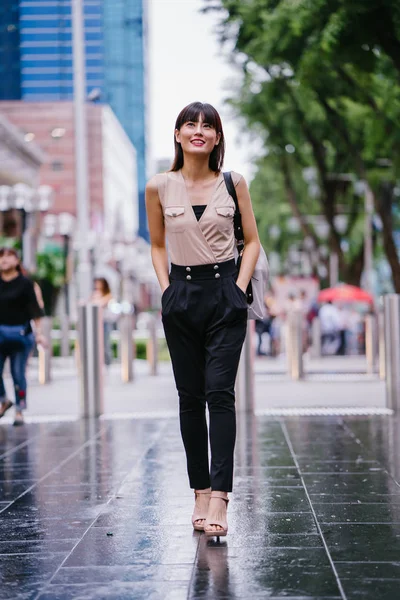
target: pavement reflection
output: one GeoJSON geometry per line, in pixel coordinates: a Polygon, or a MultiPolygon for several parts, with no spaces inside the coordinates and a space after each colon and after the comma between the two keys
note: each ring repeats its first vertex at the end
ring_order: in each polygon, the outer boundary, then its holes
{"type": "Polygon", "coordinates": [[[239,413],[234,489],[228,511],[229,535],[219,543],[191,530],[190,517],[194,498],[187,481],[184,455],[177,419],[153,418],[32,424],[19,429],[0,425],[0,599],[37,600],[158,598],[175,600],[275,598],[349,599],[353,598],[397,600],[400,581],[400,536],[399,419],[387,417],[318,417],[271,419],[239,413]]]}

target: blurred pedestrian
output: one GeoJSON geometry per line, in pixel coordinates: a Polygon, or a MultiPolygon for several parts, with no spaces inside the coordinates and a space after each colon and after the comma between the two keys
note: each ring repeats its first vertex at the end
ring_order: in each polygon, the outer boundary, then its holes
{"type": "Polygon", "coordinates": [[[268,316],[263,319],[255,321],[255,329],[258,337],[257,348],[256,352],[257,356],[266,356],[269,354],[265,350],[265,344],[263,335],[268,334],[266,335],[270,336],[271,326],[271,318],[268,316]]]}
{"type": "Polygon", "coordinates": [[[319,313],[322,341],[322,351],[326,354],[335,354],[338,346],[338,334],[340,326],[340,322],[338,308],[329,301],[320,308],[319,313]]]}
{"type": "Polygon", "coordinates": [[[255,330],[257,334],[258,338],[257,348],[256,352],[257,356],[266,356],[271,353],[271,326],[272,320],[271,315],[269,309],[268,303],[270,296],[269,294],[266,294],[264,300],[265,304],[266,314],[263,319],[257,319],[255,322],[255,330]],[[266,334],[268,337],[269,343],[268,352],[266,349],[265,338],[266,334]]]}
{"type": "Polygon", "coordinates": [[[108,281],[103,277],[99,277],[94,280],[94,288],[91,299],[92,302],[103,307],[103,318],[104,340],[104,361],[107,366],[111,364],[112,360],[111,334],[114,325],[115,317],[111,312],[109,308],[109,305],[113,298],[108,281]]]}
{"type": "Polygon", "coordinates": [[[347,354],[347,335],[349,328],[349,315],[348,311],[345,307],[341,306],[338,308],[339,336],[339,346],[336,353],[338,355],[343,356],[347,354]]]}
{"type": "Polygon", "coordinates": [[[348,322],[347,349],[350,354],[354,354],[356,355],[360,354],[360,339],[363,327],[362,324],[362,319],[361,314],[354,308],[349,309],[348,322]]]}
{"type": "Polygon", "coordinates": [[[204,530],[207,536],[226,536],[228,494],[232,489],[234,448],[236,431],[234,386],[242,347],[246,333],[248,310],[246,290],[261,249],[248,188],[242,176],[236,173],[231,174],[237,193],[242,220],[245,248],[239,274],[234,259],[235,236],[233,219],[236,205],[227,190],[222,169],[224,154],[224,138],[220,116],[212,105],[195,102],[185,107],[178,116],[175,127],[175,158],[170,172],[156,175],[148,184],[146,197],[153,263],[162,291],[162,318],[180,400],[180,426],[187,459],[189,482],[195,493],[195,508],[192,521],[195,530],[204,530]],[[211,470],[208,459],[208,435],[206,417],[206,402],[209,410],[211,459],[211,470]],[[168,250],[172,263],[169,275],[165,233],[168,240],[168,250]]]}
{"type": "Polygon", "coordinates": [[[21,273],[21,267],[17,251],[11,248],[1,248],[0,253],[0,403],[0,419],[12,407],[13,402],[6,397],[6,392],[2,375],[6,359],[10,360],[11,373],[14,385],[16,410],[14,423],[15,427],[23,424],[23,412],[26,408],[26,394],[27,390],[26,367],[29,355],[33,348],[35,340],[38,345],[46,346],[46,341],[41,332],[41,319],[43,311],[38,302],[36,290],[33,283],[21,273]],[[31,321],[34,321],[35,336],[32,330],[31,321]]]}

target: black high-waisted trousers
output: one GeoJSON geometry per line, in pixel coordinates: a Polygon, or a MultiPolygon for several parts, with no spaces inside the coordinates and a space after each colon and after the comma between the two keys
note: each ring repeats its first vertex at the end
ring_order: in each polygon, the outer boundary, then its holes
{"type": "Polygon", "coordinates": [[[171,283],[162,296],[162,318],[167,342],[171,356],[176,385],[179,395],[181,432],[186,454],[190,486],[195,489],[204,489],[210,487],[214,490],[232,492],[233,468],[233,458],[236,434],[235,399],[234,388],[241,350],[245,338],[247,322],[247,302],[245,294],[236,284],[237,272],[235,262],[231,260],[223,263],[188,267],[172,265],[170,276],[171,283]],[[208,456],[208,435],[206,417],[206,402],[209,410],[211,465],[208,456]]]}

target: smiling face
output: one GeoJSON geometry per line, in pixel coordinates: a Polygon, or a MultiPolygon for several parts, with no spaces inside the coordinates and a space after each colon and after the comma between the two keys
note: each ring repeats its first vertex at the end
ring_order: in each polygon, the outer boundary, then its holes
{"type": "Polygon", "coordinates": [[[175,125],[174,135],[175,155],[173,164],[171,168],[172,171],[177,171],[181,169],[184,163],[184,155],[204,157],[209,156],[209,168],[215,172],[220,172],[224,159],[225,145],[221,119],[216,109],[211,105],[206,103],[194,102],[185,107],[178,115],[175,125]]]}
{"type": "Polygon", "coordinates": [[[216,132],[215,128],[205,120],[203,115],[199,115],[198,121],[188,121],[183,124],[180,129],[175,131],[176,141],[181,144],[182,150],[184,154],[201,155],[210,155],[219,142],[222,134],[216,132]]]}

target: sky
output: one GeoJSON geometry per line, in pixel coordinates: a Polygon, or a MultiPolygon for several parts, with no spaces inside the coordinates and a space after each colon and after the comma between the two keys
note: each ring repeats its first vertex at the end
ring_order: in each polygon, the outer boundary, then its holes
{"type": "Polygon", "coordinates": [[[224,57],[215,29],[220,17],[217,13],[202,14],[200,10],[205,4],[204,0],[149,0],[149,76],[150,116],[149,120],[150,154],[154,166],[156,159],[173,158],[173,134],[176,117],[182,108],[194,100],[213,104],[221,114],[226,140],[225,170],[234,170],[241,173],[249,180],[252,171],[249,142],[242,132],[238,119],[231,115],[231,109],[224,105],[224,99],[229,95],[229,91],[240,84],[240,73],[228,63],[228,59],[224,57]]]}

